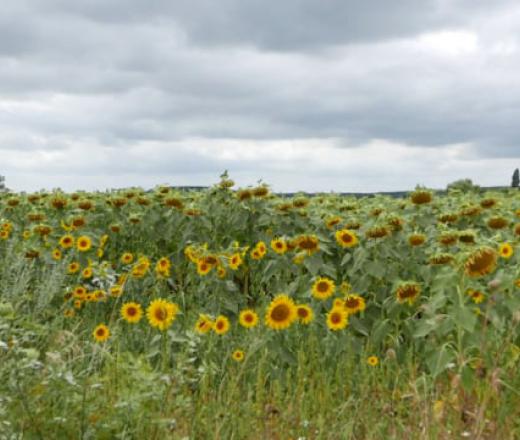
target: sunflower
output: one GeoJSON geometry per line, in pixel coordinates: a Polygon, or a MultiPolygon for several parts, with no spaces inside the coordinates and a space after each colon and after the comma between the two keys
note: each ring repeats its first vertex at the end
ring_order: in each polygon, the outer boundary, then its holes
{"type": "Polygon", "coordinates": [[[129,264],[133,262],[134,261],[134,257],[132,253],[128,252],[124,252],[121,256],[120,259],[121,263],[125,264],[129,264]]]}
{"type": "Polygon", "coordinates": [[[337,307],[333,307],[327,315],[327,327],[331,330],[336,331],[344,329],[348,324],[348,315],[347,311],[343,308],[337,307]]]}
{"type": "Polygon", "coordinates": [[[109,290],[111,298],[112,297],[117,298],[121,296],[123,292],[123,287],[119,285],[115,285],[111,287],[110,288],[109,290]]]}
{"type": "Polygon", "coordinates": [[[520,236],[520,223],[517,223],[514,228],[514,231],[515,235],[520,236]]]}
{"type": "Polygon", "coordinates": [[[467,294],[472,300],[475,304],[479,304],[483,302],[485,300],[485,296],[481,291],[470,289],[468,289],[467,294]]]}
{"type": "Polygon", "coordinates": [[[163,277],[169,277],[170,273],[171,263],[168,257],[161,257],[157,262],[155,267],[155,271],[158,276],[163,277]]]}
{"type": "Polygon", "coordinates": [[[312,287],[312,294],[316,299],[324,300],[328,298],[334,294],[335,289],[335,285],[333,280],[323,277],[319,277],[314,283],[312,287]]]}
{"type": "Polygon", "coordinates": [[[75,316],[75,311],[74,309],[68,308],[69,309],[65,309],[63,315],[67,318],[71,318],[75,316]]]}
{"type": "Polygon", "coordinates": [[[178,305],[163,299],[156,299],[148,306],[147,311],[147,317],[149,322],[152,327],[156,327],[160,330],[165,330],[170,327],[176,316],[179,311],[178,305]]]}
{"type": "Polygon", "coordinates": [[[87,236],[80,236],[77,240],[76,244],[77,248],[80,252],[85,252],[89,250],[91,248],[92,244],[91,239],[87,236]]]}
{"type": "Polygon", "coordinates": [[[514,253],[513,248],[509,243],[504,243],[499,245],[499,253],[502,258],[507,259],[511,258],[511,257],[513,254],[514,253]]]}
{"type": "Polygon", "coordinates": [[[98,342],[102,342],[106,341],[109,337],[110,336],[110,332],[109,328],[105,325],[103,324],[99,324],[94,330],[92,334],[93,334],[94,339],[98,342]]]}
{"type": "Polygon", "coordinates": [[[121,309],[121,315],[123,319],[129,323],[133,324],[137,323],[141,320],[142,316],[142,308],[140,304],[134,302],[124,303],[121,309]]]}
{"type": "Polygon", "coordinates": [[[487,225],[489,228],[497,230],[498,229],[502,229],[508,226],[509,222],[504,218],[499,216],[494,216],[496,217],[492,217],[487,221],[487,225]]]}
{"type": "Polygon", "coordinates": [[[229,262],[229,268],[232,270],[238,270],[239,266],[243,263],[242,257],[241,257],[240,253],[235,253],[230,257],[229,262]]]}
{"type": "Polygon", "coordinates": [[[429,258],[429,264],[434,265],[444,265],[452,263],[454,261],[454,257],[452,254],[446,253],[436,253],[429,258]]]}
{"type": "Polygon", "coordinates": [[[426,190],[418,189],[411,193],[410,198],[413,204],[418,205],[430,203],[432,200],[432,194],[431,192],[426,190]]]}
{"type": "Polygon", "coordinates": [[[250,328],[255,327],[258,323],[259,318],[257,314],[254,310],[250,309],[246,309],[246,310],[241,311],[239,315],[239,323],[245,328],[250,328]]]}
{"type": "Polygon", "coordinates": [[[426,236],[423,234],[417,233],[413,233],[415,234],[411,234],[408,238],[408,243],[412,246],[419,246],[425,243],[426,239],[426,236]]]}
{"type": "Polygon", "coordinates": [[[72,235],[68,234],[67,234],[63,236],[62,236],[59,241],[59,245],[64,249],[66,249],[70,248],[74,246],[74,238],[72,235]]]}
{"type": "Polygon", "coordinates": [[[299,322],[306,325],[313,321],[314,317],[314,313],[312,308],[309,305],[305,304],[300,304],[296,306],[297,319],[298,317],[299,322]]]}
{"type": "Polygon", "coordinates": [[[449,246],[454,244],[457,242],[458,236],[455,232],[448,232],[441,234],[438,238],[438,240],[441,244],[445,246],[449,246]]]}
{"type": "Polygon", "coordinates": [[[208,274],[211,270],[213,266],[207,263],[204,259],[205,258],[202,258],[197,261],[197,273],[202,276],[204,276],[208,274]]]}
{"type": "Polygon", "coordinates": [[[475,244],[476,240],[476,235],[474,231],[470,230],[466,230],[464,231],[460,231],[459,234],[458,238],[461,243],[468,244],[475,244]]]}
{"type": "Polygon", "coordinates": [[[337,242],[340,246],[344,248],[348,248],[356,246],[358,243],[358,239],[355,233],[354,232],[347,229],[342,229],[337,231],[336,230],[335,237],[337,242]]]}
{"type": "Polygon", "coordinates": [[[200,314],[198,319],[195,325],[195,331],[200,334],[205,334],[209,332],[213,327],[213,322],[209,316],[205,314],[200,314]]]}
{"type": "Polygon", "coordinates": [[[366,230],[365,234],[367,238],[371,239],[375,239],[382,238],[390,234],[390,231],[384,226],[375,226],[371,228],[367,230],[366,230]]]}
{"type": "Polygon", "coordinates": [[[516,287],[520,288],[520,278],[516,279],[514,283],[516,287]]]}
{"type": "Polygon", "coordinates": [[[68,266],[67,271],[69,274],[73,274],[78,272],[80,268],[80,264],[77,262],[71,262],[68,266]]]}
{"type": "Polygon", "coordinates": [[[242,362],[244,360],[245,356],[245,355],[244,351],[240,350],[236,350],[231,354],[232,359],[238,362],[242,362]]]}
{"type": "Polygon", "coordinates": [[[280,255],[282,255],[287,252],[287,246],[286,241],[280,238],[276,238],[271,241],[270,245],[274,252],[280,255]]]}
{"type": "Polygon", "coordinates": [[[347,311],[349,315],[365,311],[366,305],[364,298],[356,294],[351,294],[347,295],[344,301],[344,307],[347,311]]]}
{"type": "MultiPolygon", "coordinates": [[[[24,230],[22,234],[23,239],[26,240],[30,238],[31,236],[31,231],[29,230],[24,230]]],[[[1,235],[2,232],[7,232],[5,231],[0,231],[0,238],[2,238],[1,235]]]]}
{"type": "Polygon", "coordinates": [[[151,264],[150,260],[146,257],[145,256],[141,256],[138,260],[133,266],[131,272],[132,277],[135,278],[142,278],[145,276],[149,269],[151,264]]]}
{"type": "Polygon", "coordinates": [[[367,358],[367,364],[373,367],[377,366],[379,362],[379,360],[377,356],[372,355],[367,358]]]}
{"type": "Polygon", "coordinates": [[[265,322],[268,327],[275,330],[282,330],[288,328],[297,318],[297,314],[296,307],[292,299],[290,299],[287,295],[281,294],[273,299],[269,305],[265,317],[265,322]]]}
{"type": "Polygon", "coordinates": [[[327,228],[330,230],[335,229],[333,228],[341,222],[341,217],[337,216],[334,216],[328,219],[327,219],[325,223],[327,228]]]}
{"type": "Polygon", "coordinates": [[[219,315],[215,320],[213,324],[213,331],[219,335],[223,335],[229,331],[230,327],[230,323],[228,318],[222,315],[219,315]]]}
{"type": "Polygon", "coordinates": [[[467,259],[464,265],[465,271],[466,274],[471,277],[480,277],[492,273],[496,269],[497,261],[497,254],[495,250],[491,248],[487,247],[481,247],[472,253],[467,259]]]}
{"type": "Polygon", "coordinates": [[[82,270],[82,278],[87,279],[91,278],[93,276],[93,272],[92,267],[88,266],[82,270]]]}
{"type": "Polygon", "coordinates": [[[57,261],[61,260],[62,256],[62,254],[60,250],[56,248],[52,252],[52,258],[57,261]]]}
{"type": "Polygon", "coordinates": [[[399,303],[407,302],[411,306],[415,301],[421,292],[421,288],[419,284],[414,282],[404,282],[399,285],[396,290],[395,294],[399,303]]]}
{"type": "Polygon", "coordinates": [[[301,235],[296,238],[296,243],[299,249],[306,252],[309,256],[318,251],[319,251],[319,241],[316,235],[301,235]]]}
{"type": "Polygon", "coordinates": [[[217,267],[217,276],[222,279],[225,278],[227,271],[226,273],[226,269],[222,266],[218,266],[220,267],[217,267]]]}
{"type": "Polygon", "coordinates": [[[77,299],[81,300],[85,299],[87,292],[86,288],[82,286],[78,286],[74,288],[73,293],[73,297],[77,299]]]}

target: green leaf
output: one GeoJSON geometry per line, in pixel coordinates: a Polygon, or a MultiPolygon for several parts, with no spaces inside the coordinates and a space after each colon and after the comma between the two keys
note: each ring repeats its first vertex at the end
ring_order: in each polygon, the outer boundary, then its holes
{"type": "Polygon", "coordinates": [[[426,363],[430,372],[434,378],[444,371],[453,360],[454,358],[454,354],[450,349],[449,344],[443,344],[441,348],[432,352],[426,359],[426,363]]]}
{"type": "Polygon", "coordinates": [[[456,325],[457,325],[465,329],[466,331],[471,332],[473,331],[477,322],[477,317],[473,310],[467,307],[462,306],[452,307],[451,311],[452,317],[456,325]]]}

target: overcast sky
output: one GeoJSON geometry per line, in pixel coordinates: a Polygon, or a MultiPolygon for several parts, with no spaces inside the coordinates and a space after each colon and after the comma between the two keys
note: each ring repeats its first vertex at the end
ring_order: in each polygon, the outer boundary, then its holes
{"type": "Polygon", "coordinates": [[[509,185],[514,168],[520,167],[520,3],[516,0],[312,0],[273,2],[261,0],[2,0],[0,15],[0,171],[10,189],[21,190],[60,187],[67,190],[138,186],[148,188],[164,182],[174,185],[205,185],[215,183],[225,168],[239,185],[253,185],[261,178],[278,191],[367,191],[409,189],[418,184],[439,188],[456,179],[468,177],[480,185],[509,185]]]}

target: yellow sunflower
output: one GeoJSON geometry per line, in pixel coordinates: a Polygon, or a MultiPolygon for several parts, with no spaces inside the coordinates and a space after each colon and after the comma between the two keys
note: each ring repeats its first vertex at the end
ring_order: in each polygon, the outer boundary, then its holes
{"type": "Polygon", "coordinates": [[[109,288],[110,296],[116,298],[120,297],[122,295],[123,291],[123,287],[119,285],[115,285],[109,288]]]}
{"type": "Polygon", "coordinates": [[[333,280],[323,277],[319,277],[314,283],[312,287],[312,294],[316,299],[324,300],[328,298],[334,294],[335,290],[335,285],[333,280]]]}
{"type": "Polygon", "coordinates": [[[258,323],[259,318],[257,314],[254,310],[250,309],[246,309],[246,310],[241,311],[239,315],[239,323],[245,328],[251,328],[255,327],[258,323]]]}
{"type": "Polygon", "coordinates": [[[71,234],[67,234],[63,236],[62,236],[59,241],[59,245],[64,249],[66,249],[70,248],[74,246],[74,238],[71,234]]]}
{"type": "Polygon", "coordinates": [[[69,274],[73,274],[78,272],[80,269],[80,264],[77,262],[71,262],[68,266],[67,271],[69,274]]]}
{"type": "Polygon", "coordinates": [[[349,315],[365,311],[366,305],[364,298],[356,294],[351,294],[347,295],[344,301],[344,307],[347,311],[349,315]]]}
{"type": "Polygon", "coordinates": [[[235,253],[230,257],[229,262],[229,268],[232,270],[237,270],[239,267],[243,262],[242,258],[240,254],[241,253],[235,253]]]}
{"type": "Polygon", "coordinates": [[[480,291],[472,289],[468,289],[467,294],[472,300],[475,304],[479,304],[482,303],[485,299],[485,295],[480,291]]]}
{"type": "Polygon", "coordinates": [[[288,328],[297,318],[297,314],[296,307],[292,299],[290,299],[287,295],[281,294],[274,298],[269,305],[265,317],[265,322],[268,327],[275,330],[282,330],[288,328]]]}
{"type": "Polygon", "coordinates": [[[81,252],[85,252],[89,250],[92,246],[92,242],[89,236],[80,236],[77,240],[76,245],[77,249],[81,252]]]}
{"type": "Polygon", "coordinates": [[[52,252],[52,258],[57,261],[61,260],[62,256],[62,254],[60,250],[56,248],[52,252]]]}
{"type": "Polygon", "coordinates": [[[121,256],[120,259],[121,263],[125,264],[129,264],[133,262],[134,261],[134,257],[132,253],[128,252],[124,252],[121,256]]]}
{"type": "Polygon", "coordinates": [[[350,248],[355,246],[358,244],[358,240],[357,236],[353,231],[346,229],[342,229],[337,231],[336,230],[335,237],[337,242],[341,247],[346,248],[350,248]]]}
{"type": "Polygon", "coordinates": [[[502,258],[507,259],[511,258],[511,257],[513,254],[514,253],[513,248],[509,243],[504,243],[499,245],[499,253],[502,258]]]}
{"type": "Polygon", "coordinates": [[[202,276],[204,276],[208,274],[211,270],[213,266],[208,263],[202,258],[198,260],[197,265],[197,273],[202,276]]]}
{"type": "Polygon", "coordinates": [[[377,366],[379,362],[379,360],[377,356],[372,355],[367,358],[367,364],[373,367],[377,366]]]}
{"type": "Polygon", "coordinates": [[[242,362],[244,360],[245,356],[245,355],[244,351],[240,350],[236,350],[231,354],[232,359],[238,362],[242,362]]]}
{"type": "Polygon", "coordinates": [[[230,323],[228,318],[222,315],[219,315],[215,320],[213,327],[214,332],[218,334],[218,335],[222,335],[228,332],[230,328],[230,323]]]}
{"type": "Polygon", "coordinates": [[[348,315],[347,311],[343,308],[337,307],[333,307],[327,315],[327,327],[331,330],[336,331],[344,329],[348,324],[348,315]]]}
{"type": "Polygon", "coordinates": [[[281,238],[276,238],[271,241],[270,245],[274,252],[280,255],[282,255],[287,252],[287,245],[285,241],[281,238]]]}
{"type": "Polygon", "coordinates": [[[92,334],[93,334],[94,339],[98,342],[102,342],[106,341],[109,337],[110,336],[110,332],[109,328],[105,325],[103,324],[99,324],[94,330],[92,334]]]}
{"type": "Polygon", "coordinates": [[[423,234],[417,233],[413,233],[415,234],[411,234],[408,238],[408,243],[412,246],[419,246],[425,243],[426,239],[426,236],[423,234]]]}
{"type": "Polygon", "coordinates": [[[299,322],[306,325],[313,321],[314,317],[314,313],[312,308],[309,305],[305,304],[300,304],[296,306],[297,319],[298,317],[299,322]]]}
{"type": "Polygon", "coordinates": [[[421,288],[419,284],[414,282],[404,282],[399,285],[396,290],[395,294],[399,303],[407,302],[411,306],[415,301],[421,292],[421,288]]]}
{"type": "Polygon", "coordinates": [[[209,316],[205,314],[200,314],[198,319],[195,325],[195,331],[200,334],[205,334],[209,332],[213,327],[213,322],[209,316]]]}
{"type": "Polygon", "coordinates": [[[148,306],[147,311],[147,317],[149,322],[152,327],[155,327],[162,331],[163,331],[170,327],[176,316],[179,311],[178,305],[163,299],[156,299],[148,306]]]}
{"type": "Polygon", "coordinates": [[[491,248],[487,247],[481,247],[475,251],[469,256],[464,265],[465,271],[467,275],[474,278],[483,276],[492,273],[496,269],[497,261],[497,254],[495,250],[491,248]]]}
{"type": "Polygon", "coordinates": [[[82,278],[87,279],[91,278],[93,276],[93,272],[92,267],[88,266],[89,267],[84,268],[82,272],[82,278]]]}
{"type": "Polygon", "coordinates": [[[141,305],[137,303],[133,302],[123,304],[121,308],[121,315],[123,319],[129,323],[133,324],[138,323],[141,319],[143,314],[141,305]]]}

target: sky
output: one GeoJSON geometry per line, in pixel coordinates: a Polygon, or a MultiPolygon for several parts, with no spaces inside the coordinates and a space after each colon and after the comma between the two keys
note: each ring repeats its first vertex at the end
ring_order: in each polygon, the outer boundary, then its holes
{"type": "Polygon", "coordinates": [[[10,190],[29,191],[52,188],[97,190],[136,186],[147,188],[166,183],[173,185],[212,185],[225,169],[240,187],[266,182],[276,191],[388,191],[413,189],[417,184],[438,189],[457,179],[468,178],[483,186],[510,185],[513,170],[520,165],[520,3],[516,0],[311,0],[286,0],[279,2],[260,0],[3,0],[0,15],[0,172],[10,190]]]}

